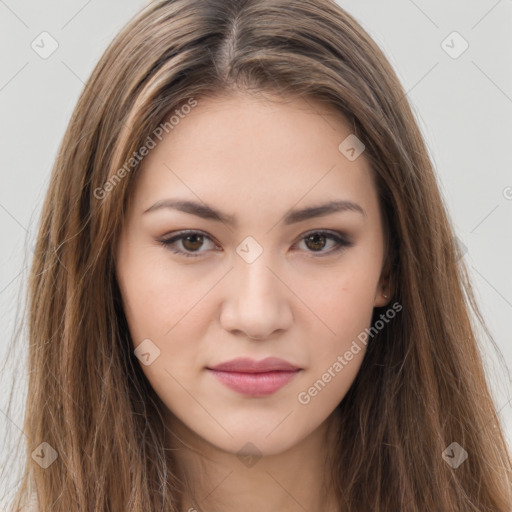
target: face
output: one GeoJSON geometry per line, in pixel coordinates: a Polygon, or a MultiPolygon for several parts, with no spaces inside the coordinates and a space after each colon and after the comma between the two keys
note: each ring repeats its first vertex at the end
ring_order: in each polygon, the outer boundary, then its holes
{"type": "Polygon", "coordinates": [[[241,94],[227,98],[203,99],[169,131],[143,161],[117,249],[116,272],[134,348],[145,375],[166,408],[164,412],[172,426],[225,451],[236,453],[249,442],[262,454],[275,454],[289,449],[323,427],[352,384],[362,362],[366,346],[357,339],[370,325],[374,307],[386,305],[381,277],[384,258],[384,238],[377,194],[364,153],[354,160],[346,157],[337,147],[352,132],[341,116],[312,100],[289,100],[280,103],[241,94]],[[238,358],[249,359],[229,367],[213,368],[238,358]],[[338,203],[338,209],[322,209],[327,203],[338,203]]]}

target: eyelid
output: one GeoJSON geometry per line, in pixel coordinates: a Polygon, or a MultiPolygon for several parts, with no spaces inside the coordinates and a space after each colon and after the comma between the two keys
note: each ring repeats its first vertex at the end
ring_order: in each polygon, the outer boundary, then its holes
{"type": "Polygon", "coordinates": [[[212,236],[200,230],[194,229],[187,230],[182,230],[165,235],[161,238],[158,241],[163,245],[165,249],[169,250],[174,253],[187,257],[199,257],[207,251],[188,252],[180,250],[175,250],[170,247],[174,243],[179,241],[190,235],[196,234],[204,237],[204,238],[209,240],[216,245],[219,245],[212,236]]]}
{"type": "MultiPolygon", "coordinates": [[[[315,258],[322,257],[337,253],[354,245],[354,241],[349,235],[344,232],[328,229],[319,228],[317,229],[309,230],[299,235],[293,243],[295,245],[304,240],[309,236],[315,234],[325,235],[329,239],[334,240],[337,244],[334,249],[326,251],[308,251],[310,256],[315,258]]],[[[186,257],[199,257],[208,251],[189,252],[181,250],[174,250],[169,246],[185,238],[190,235],[199,235],[218,246],[220,245],[212,236],[201,230],[193,229],[176,231],[166,235],[158,240],[166,249],[176,254],[186,257]]]]}

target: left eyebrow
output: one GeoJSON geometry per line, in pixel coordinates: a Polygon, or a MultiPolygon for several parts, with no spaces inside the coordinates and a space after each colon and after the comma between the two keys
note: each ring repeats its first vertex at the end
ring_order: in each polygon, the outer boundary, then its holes
{"type": "MultiPolygon", "coordinates": [[[[197,216],[204,219],[217,221],[232,226],[237,226],[237,221],[235,216],[220,211],[206,204],[187,200],[164,199],[157,202],[143,212],[144,214],[164,208],[174,209],[197,216]]],[[[284,224],[288,225],[304,221],[310,219],[324,216],[335,213],[354,211],[366,216],[366,212],[359,204],[346,200],[340,200],[329,202],[321,205],[311,206],[301,209],[292,210],[286,213],[283,220],[284,224]]]]}
{"type": "Polygon", "coordinates": [[[313,218],[324,216],[335,213],[354,211],[366,216],[366,212],[364,210],[359,204],[346,200],[339,200],[337,201],[333,201],[317,206],[312,206],[297,210],[292,210],[286,214],[283,221],[285,225],[296,223],[313,218]]]}

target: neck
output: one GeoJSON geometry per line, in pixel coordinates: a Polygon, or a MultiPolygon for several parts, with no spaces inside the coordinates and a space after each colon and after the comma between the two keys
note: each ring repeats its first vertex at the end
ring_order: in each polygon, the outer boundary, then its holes
{"type": "Polygon", "coordinates": [[[269,510],[279,510],[283,512],[303,512],[307,510],[321,510],[327,512],[340,510],[330,483],[330,453],[337,432],[338,418],[336,409],[318,428],[285,452],[271,455],[260,454],[244,455],[221,450],[193,432],[172,414],[168,413],[169,436],[167,442],[174,454],[180,479],[187,483],[181,502],[181,512],[231,512],[243,510],[247,512],[259,512],[269,510]]]}

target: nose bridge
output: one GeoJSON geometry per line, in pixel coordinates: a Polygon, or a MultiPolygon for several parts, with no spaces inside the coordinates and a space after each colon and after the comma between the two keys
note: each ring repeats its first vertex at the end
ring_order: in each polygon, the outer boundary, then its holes
{"type": "Polygon", "coordinates": [[[256,248],[249,246],[249,254],[251,254],[251,258],[246,258],[242,255],[237,262],[235,266],[235,274],[239,284],[239,288],[240,298],[248,300],[252,304],[260,306],[270,305],[271,300],[277,300],[280,292],[279,287],[282,285],[276,277],[272,267],[275,267],[275,259],[271,253],[271,249],[265,249],[261,246],[260,254],[255,254],[256,248]]]}
{"type": "Polygon", "coordinates": [[[247,245],[243,243],[239,245],[226,294],[226,301],[223,306],[222,319],[225,329],[230,330],[243,331],[249,338],[265,338],[277,329],[285,329],[291,317],[286,301],[284,285],[276,276],[276,259],[270,249],[263,248],[260,244],[256,245],[255,240],[248,240],[247,245]]]}

